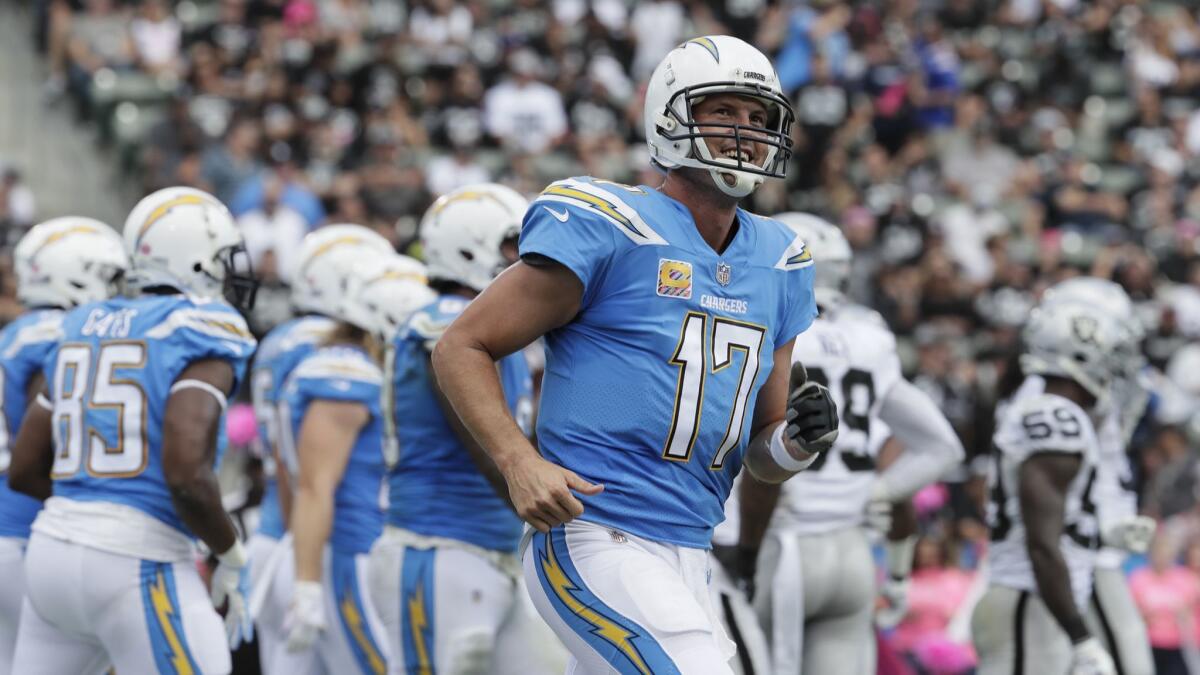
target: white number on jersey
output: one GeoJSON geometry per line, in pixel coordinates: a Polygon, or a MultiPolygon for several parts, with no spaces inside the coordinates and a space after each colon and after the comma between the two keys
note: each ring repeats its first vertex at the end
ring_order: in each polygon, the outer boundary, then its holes
{"type": "Polygon", "coordinates": [[[145,393],[136,381],[115,375],[117,369],[140,369],[145,366],[146,348],[142,342],[107,342],[102,345],[96,360],[94,382],[90,382],[92,347],[86,344],[66,344],[61,347],[55,367],[52,390],[54,402],[52,425],[55,446],[58,450],[52,469],[52,477],[60,478],[72,476],[79,471],[84,461],[86,434],[87,470],[93,475],[107,477],[127,477],[136,475],[145,469],[147,461],[146,418],[147,414],[145,393]],[[110,446],[100,432],[93,428],[85,429],[84,416],[87,410],[113,409],[117,411],[116,446],[110,446]]]}
{"type": "MultiPolygon", "coordinates": [[[[700,428],[705,379],[708,373],[705,338],[708,315],[690,311],[685,317],[677,347],[669,363],[679,368],[673,415],[663,454],[664,459],[685,462],[689,460],[700,428]]],[[[711,344],[712,374],[717,373],[732,364],[734,351],[743,352],[742,367],[723,439],[710,466],[714,470],[720,469],[728,453],[736,447],[742,436],[750,392],[759,370],[760,353],[765,337],[765,328],[720,317],[714,317],[711,344]]]]}

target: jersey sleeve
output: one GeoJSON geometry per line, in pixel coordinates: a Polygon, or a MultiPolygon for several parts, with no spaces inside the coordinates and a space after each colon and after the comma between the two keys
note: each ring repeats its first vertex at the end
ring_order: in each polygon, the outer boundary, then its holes
{"type": "Polygon", "coordinates": [[[356,354],[339,353],[339,350],[322,350],[305,359],[293,372],[289,381],[289,390],[308,400],[328,400],[344,402],[359,402],[372,406],[378,402],[384,377],[378,367],[356,354]]]}
{"type": "Polygon", "coordinates": [[[620,200],[589,184],[571,181],[560,181],[548,187],[531,205],[525,216],[519,241],[519,251],[522,259],[527,260],[541,256],[562,264],[578,277],[584,287],[585,298],[591,294],[617,248],[616,229],[631,221],[620,200]]]}
{"type": "Polygon", "coordinates": [[[235,378],[233,391],[237,392],[257,343],[242,316],[226,304],[202,304],[182,305],[168,314],[161,322],[146,333],[147,338],[167,341],[176,353],[176,357],[186,363],[209,359],[217,359],[227,362],[233,367],[235,378]]]}
{"type": "Polygon", "coordinates": [[[813,270],[811,266],[787,271],[784,313],[780,320],[775,337],[775,345],[784,344],[809,328],[818,313],[813,290],[813,270]]]}
{"type": "Polygon", "coordinates": [[[465,298],[445,297],[415,312],[402,332],[397,337],[396,342],[407,341],[414,341],[420,343],[425,351],[432,352],[438,341],[451,324],[466,308],[468,302],[465,298]]]}

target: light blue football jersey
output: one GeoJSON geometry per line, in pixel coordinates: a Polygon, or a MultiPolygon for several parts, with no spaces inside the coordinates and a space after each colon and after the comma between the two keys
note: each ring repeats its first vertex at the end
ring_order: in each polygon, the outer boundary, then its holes
{"type": "MultiPolygon", "coordinates": [[[[201,300],[182,295],[145,295],[134,298],[120,297],[76,307],[63,318],[63,340],[50,351],[44,366],[54,404],[52,423],[56,456],[52,468],[53,494],[75,500],[112,502],[132,506],[189,535],[189,531],[176,513],[162,471],[163,418],[171,386],[189,363],[214,358],[228,362],[235,373],[235,392],[256,344],[243,318],[225,302],[201,300]]],[[[223,436],[218,439],[217,463],[223,450],[223,436]]]]}
{"type": "Polygon", "coordinates": [[[40,309],[30,311],[9,323],[0,333],[0,404],[2,415],[0,433],[0,537],[28,538],[33,520],[41,507],[41,502],[8,488],[7,473],[11,460],[11,447],[15,440],[28,402],[28,386],[35,374],[40,373],[46,356],[61,337],[61,327],[64,311],[57,309],[40,309]]]}
{"type": "Polygon", "coordinates": [[[302,423],[310,404],[317,400],[356,402],[367,406],[371,417],[356,440],[335,496],[334,520],[329,542],[336,552],[366,553],[382,531],[383,515],[381,501],[385,464],[382,448],[383,427],[380,404],[383,376],[380,369],[363,349],[339,345],[319,348],[297,365],[285,384],[284,433],[280,449],[289,470],[295,475],[298,469],[297,444],[302,423]]]}
{"type": "MultiPolygon", "coordinates": [[[[446,295],[414,314],[407,327],[393,342],[393,362],[388,379],[394,393],[393,419],[398,445],[399,459],[389,474],[389,497],[388,524],[424,535],[450,538],[491,550],[515,552],[522,532],[522,522],[485,479],[449,425],[432,389],[428,354],[449,324],[465,309],[469,301],[463,297],[446,295]]],[[[498,366],[508,408],[528,435],[532,414],[532,378],[524,355],[518,352],[500,360],[498,366]]]]}
{"type": "Polygon", "coordinates": [[[258,424],[258,431],[267,455],[263,459],[266,482],[260,510],[259,533],[275,539],[282,537],[286,530],[278,496],[277,469],[271,450],[278,439],[279,417],[278,406],[282,396],[283,386],[291,372],[301,360],[313,352],[335,323],[332,319],[313,315],[294,318],[275,327],[263,339],[256,353],[250,380],[252,399],[258,424]]]}
{"type": "Polygon", "coordinates": [[[575,178],[553,183],[529,207],[520,238],[520,255],[553,259],[570,269],[584,285],[582,303],[576,319],[546,335],[547,358],[537,436],[543,456],[606,488],[598,496],[581,498],[586,510],[583,519],[657,541],[707,549],[749,438],[757,393],[773,367],[773,352],[807,328],[817,314],[812,288],[812,258],[802,242],[784,224],[738,209],[736,234],[720,255],[703,240],[685,206],[649,186],[631,187],[591,178],[575,178]]]}

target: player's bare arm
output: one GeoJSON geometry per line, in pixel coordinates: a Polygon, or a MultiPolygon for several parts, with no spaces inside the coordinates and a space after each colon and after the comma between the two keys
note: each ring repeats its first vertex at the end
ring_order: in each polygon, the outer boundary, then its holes
{"type": "Polygon", "coordinates": [[[579,478],[576,474],[544,460],[518,426],[506,407],[495,361],[530,344],[541,335],[570,321],[578,311],[582,297],[582,283],[568,268],[548,260],[535,265],[519,261],[498,277],[443,334],[432,354],[432,361],[440,388],[464,424],[503,474],[514,508],[525,521],[543,533],[582,514],[584,506],[570,491],[594,494],[603,489],[579,478]]]}
{"type": "Polygon", "coordinates": [[[1027,548],[1040,596],[1051,613],[1074,643],[1088,638],[1088,631],[1073,598],[1069,571],[1062,554],[1060,542],[1064,529],[1064,516],[1067,491],[1081,464],[1080,458],[1073,454],[1039,453],[1022,462],[1019,472],[1019,494],[1022,522],[1026,524],[1027,548]]]}
{"type": "Polygon", "coordinates": [[[455,412],[435,378],[429,383],[439,406],[443,412],[448,423],[453,432],[470,456],[472,461],[498,495],[511,507],[512,503],[507,484],[502,474],[496,464],[478,442],[455,412]]]}
{"type": "Polygon", "coordinates": [[[319,400],[311,404],[301,425],[297,451],[299,462],[296,491],[291,518],[294,541],[296,580],[318,582],[322,579],[322,559],[324,547],[331,531],[334,513],[334,496],[343,475],[356,439],[371,417],[367,407],[361,403],[319,400]]]}
{"type": "MultiPolygon", "coordinates": [[[[200,387],[177,388],[168,399],[163,420],[162,456],[164,479],[170,491],[175,509],[181,519],[213,552],[220,553],[230,550],[237,541],[236,531],[222,504],[219,486],[213,468],[217,437],[223,405],[210,390],[200,387]]],[[[230,392],[234,383],[234,369],[223,360],[207,359],[192,363],[176,378],[176,383],[188,380],[207,384],[218,392],[230,392]]]]}
{"type": "Polygon", "coordinates": [[[40,392],[31,398],[12,449],[8,479],[9,485],[12,489],[43,501],[52,495],[51,469],[54,458],[51,420],[52,416],[48,395],[42,384],[36,391],[40,392]]]}

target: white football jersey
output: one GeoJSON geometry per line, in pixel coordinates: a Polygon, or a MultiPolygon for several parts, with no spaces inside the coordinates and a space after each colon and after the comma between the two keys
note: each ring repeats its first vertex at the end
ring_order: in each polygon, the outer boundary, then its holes
{"type": "Polygon", "coordinates": [[[838,439],[831,450],[819,456],[811,466],[783,484],[772,526],[803,534],[817,534],[861,525],[871,485],[876,477],[876,454],[889,433],[877,414],[889,391],[903,377],[894,336],[875,312],[858,306],[850,305],[839,308],[816,320],[809,329],[796,338],[792,361],[804,363],[810,378],[827,386],[838,408],[840,423],[838,439]]]}
{"type": "Polygon", "coordinates": [[[1067,489],[1064,517],[1065,530],[1061,540],[1062,553],[1069,570],[1073,594],[1079,607],[1085,607],[1091,587],[1099,530],[1094,490],[1098,480],[1098,466],[1101,450],[1095,427],[1089,415],[1077,404],[1060,396],[1045,393],[1042,378],[1028,378],[1002,412],[997,424],[989,476],[990,495],[988,517],[992,541],[988,554],[991,583],[998,585],[1037,593],[1037,587],[1027,550],[1018,492],[1018,479],[1021,462],[1035,454],[1049,452],[1078,454],[1082,461],[1081,468],[1067,489]]]}
{"type": "MultiPolygon", "coordinates": [[[[1133,481],[1133,473],[1126,447],[1126,439],[1119,410],[1124,409],[1124,404],[1117,404],[1100,422],[1096,428],[1099,446],[1099,455],[1096,482],[1093,489],[1093,502],[1097,505],[1099,522],[1104,523],[1125,519],[1137,515],[1138,498],[1133,481]]],[[[1096,558],[1096,567],[1119,568],[1125,560],[1126,552],[1110,547],[1102,547],[1096,558]]],[[[1035,375],[1027,377],[1013,397],[1014,401],[1030,396],[1040,394],[1044,391],[1044,381],[1042,377],[1035,375]]],[[[997,407],[997,424],[1003,414],[1003,407],[997,407]]]]}

